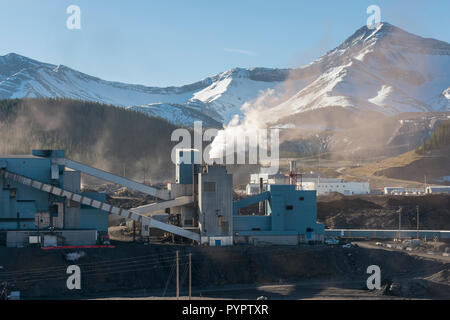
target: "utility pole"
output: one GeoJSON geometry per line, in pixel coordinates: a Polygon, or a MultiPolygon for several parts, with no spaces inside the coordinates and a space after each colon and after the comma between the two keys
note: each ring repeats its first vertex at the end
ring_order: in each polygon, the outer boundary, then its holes
{"type": "Polygon", "coordinates": [[[192,261],[191,257],[192,255],[193,254],[189,253],[189,300],[191,300],[191,293],[192,279],[192,275],[191,270],[192,272],[191,264],[192,266],[192,261]]]}
{"type": "Polygon", "coordinates": [[[416,206],[417,216],[417,220],[416,218],[417,222],[417,239],[419,239],[419,205],[416,206]]]}
{"type": "Polygon", "coordinates": [[[177,249],[176,254],[176,294],[177,300],[179,297],[179,252],[177,249]]]}
{"type": "Polygon", "coordinates": [[[398,213],[399,211],[399,234],[398,236],[400,240],[401,238],[401,218],[402,208],[400,205],[399,209],[398,213]]]}
{"type": "MultiPolygon", "coordinates": [[[[264,202],[259,202],[259,215],[264,215],[264,202]]],[[[262,193],[263,191],[263,186],[264,186],[263,182],[263,178],[261,177],[260,176],[259,183],[259,193],[262,193]]]]}

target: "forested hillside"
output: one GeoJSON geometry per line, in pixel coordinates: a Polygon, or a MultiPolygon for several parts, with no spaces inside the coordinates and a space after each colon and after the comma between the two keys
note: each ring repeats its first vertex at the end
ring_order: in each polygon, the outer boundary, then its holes
{"type": "Polygon", "coordinates": [[[418,153],[422,153],[427,151],[438,150],[450,145],[450,121],[443,121],[439,126],[433,133],[431,137],[420,147],[417,149],[418,153]]]}
{"type": "Polygon", "coordinates": [[[119,174],[138,179],[150,176],[154,179],[165,179],[173,177],[174,167],[170,162],[170,154],[172,147],[177,142],[170,142],[171,132],[177,128],[164,120],[159,118],[146,116],[141,113],[103,104],[64,99],[9,99],[0,101],[0,154],[30,154],[32,149],[65,149],[67,157],[76,160],[119,174]]]}

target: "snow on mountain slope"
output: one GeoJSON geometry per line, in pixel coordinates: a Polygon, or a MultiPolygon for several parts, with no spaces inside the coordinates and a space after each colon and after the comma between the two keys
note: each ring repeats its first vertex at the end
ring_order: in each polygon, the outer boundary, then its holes
{"type": "Polygon", "coordinates": [[[173,123],[189,126],[195,120],[207,121],[211,126],[217,122],[228,124],[235,114],[242,115],[250,109],[252,102],[260,103],[263,96],[273,99],[260,117],[275,122],[294,114],[329,107],[339,107],[380,112],[386,114],[395,114],[403,112],[450,111],[450,44],[439,40],[423,38],[409,33],[387,23],[382,23],[374,30],[362,27],[340,45],[312,63],[298,69],[236,68],[185,86],[161,88],[107,81],[79,72],[62,65],[54,65],[33,60],[13,53],[0,57],[0,98],[45,97],[61,97],[98,102],[126,107],[148,114],[162,117],[173,123]],[[246,110],[241,109],[246,103],[246,110]],[[274,96],[283,97],[277,100],[274,96]]]}
{"type": "Polygon", "coordinates": [[[195,90],[202,86],[202,81],[190,86],[163,88],[146,87],[139,85],[132,85],[115,82],[105,81],[82,73],[61,65],[57,66],[38,62],[15,54],[9,54],[3,57],[2,61],[14,61],[10,64],[0,64],[2,79],[0,83],[0,98],[42,97],[61,97],[109,103],[121,106],[143,104],[159,102],[178,103],[183,103],[189,99],[195,90]],[[25,63],[13,64],[18,61],[25,61],[25,63]],[[10,68],[4,68],[5,65],[10,68]]]}
{"type": "Polygon", "coordinates": [[[303,68],[305,73],[309,70],[320,70],[308,85],[298,88],[298,92],[285,102],[275,107],[271,112],[282,116],[320,108],[337,106],[376,111],[386,114],[394,114],[405,112],[449,111],[448,99],[444,93],[450,82],[450,44],[432,39],[426,39],[406,32],[387,23],[382,23],[374,30],[370,30],[366,27],[362,27],[342,44],[319,59],[303,68]]]}
{"type": "Polygon", "coordinates": [[[259,94],[268,89],[276,88],[279,84],[287,79],[290,71],[286,69],[268,69],[264,68],[248,69],[242,69],[236,68],[218,75],[210,85],[202,90],[196,92],[189,102],[192,106],[200,102],[203,107],[203,112],[210,114],[214,117],[214,112],[218,113],[220,117],[227,123],[232,119],[235,114],[242,115],[241,107],[246,102],[256,99],[259,94]]]}
{"type": "Polygon", "coordinates": [[[173,124],[181,126],[192,127],[195,120],[196,121],[202,121],[202,125],[206,127],[214,127],[221,128],[221,123],[208,116],[203,113],[193,109],[189,108],[184,105],[175,104],[157,103],[148,105],[127,107],[127,109],[132,110],[139,112],[144,113],[150,116],[154,116],[162,118],[168,121],[173,124]]]}
{"type": "Polygon", "coordinates": [[[261,90],[265,90],[275,86],[286,79],[289,70],[267,69],[263,68],[245,69],[234,69],[182,87],[174,87],[160,88],[106,81],[77,71],[62,65],[58,66],[40,62],[13,53],[0,57],[0,98],[47,97],[60,97],[92,101],[120,106],[136,106],[135,110],[149,110],[145,105],[153,105],[151,115],[155,112],[171,121],[169,110],[177,111],[173,122],[178,123],[182,117],[184,122],[192,118],[200,120],[206,117],[213,117],[216,121],[228,122],[235,113],[240,113],[240,106],[248,100],[256,98],[261,90]],[[157,103],[160,106],[157,113],[154,107],[157,103]]]}
{"type": "Polygon", "coordinates": [[[442,93],[432,99],[432,104],[436,106],[437,109],[441,111],[445,111],[450,110],[450,87],[449,87],[442,92],[442,93]]]}

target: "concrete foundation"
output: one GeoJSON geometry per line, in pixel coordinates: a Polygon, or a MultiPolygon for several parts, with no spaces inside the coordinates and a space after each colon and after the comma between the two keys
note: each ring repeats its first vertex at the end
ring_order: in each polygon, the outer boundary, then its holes
{"type": "Polygon", "coordinates": [[[201,240],[202,244],[205,244],[211,246],[228,246],[233,245],[233,237],[227,236],[202,236],[201,240]]]}

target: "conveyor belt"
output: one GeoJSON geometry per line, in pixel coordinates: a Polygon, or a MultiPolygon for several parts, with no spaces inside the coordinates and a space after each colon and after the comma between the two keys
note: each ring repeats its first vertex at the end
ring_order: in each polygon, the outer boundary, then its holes
{"type": "Polygon", "coordinates": [[[81,163],[71,160],[63,158],[55,158],[51,160],[55,164],[62,165],[92,176],[96,177],[103,180],[109,181],[140,192],[151,195],[160,199],[166,200],[170,200],[170,194],[167,190],[163,190],[148,186],[144,184],[122,177],[113,174],[81,163]]]}
{"type": "Polygon", "coordinates": [[[185,205],[192,203],[193,203],[193,197],[191,196],[183,196],[170,200],[161,202],[153,203],[130,209],[130,211],[144,215],[146,215],[155,211],[162,210],[169,208],[185,205]]]}

